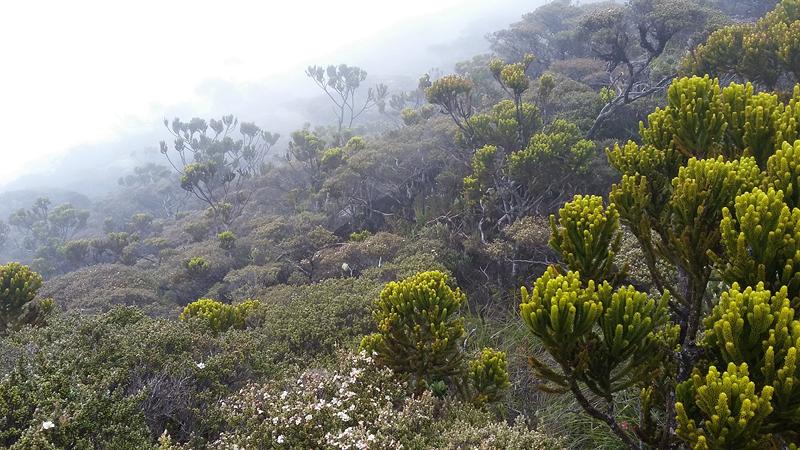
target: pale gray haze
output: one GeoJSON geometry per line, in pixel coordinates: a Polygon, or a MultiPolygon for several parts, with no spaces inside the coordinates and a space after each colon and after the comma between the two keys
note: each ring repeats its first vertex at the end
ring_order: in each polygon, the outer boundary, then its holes
{"type": "Polygon", "coordinates": [[[329,111],[304,111],[303,107],[321,94],[303,72],[307,64],[356,64],[369,71],[368,81],[413,79],[434,66],[449,71],[453,63],[489,49],[484,35],[517,20],[523,13],[533,10],[541,2],[462,0],[218,1],[35,1],[4,2],[0,16],[0,40],[3,44],[3,68],[0,72],[0,121],[4,137],[0,150],[0,189],[63,187],[88,192],[107,182],[123,168],[160,157],[155,149],[166,134],[161,122],[164,117],[211,117],[229,113],[285,135],[305,122],[330,120],[329,111]]]}

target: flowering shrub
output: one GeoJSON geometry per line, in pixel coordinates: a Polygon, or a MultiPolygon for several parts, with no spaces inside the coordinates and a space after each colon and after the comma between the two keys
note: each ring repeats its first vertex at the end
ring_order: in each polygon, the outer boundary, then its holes
{"type": "Polygon", "coordinates": [[[319,448],[328,449],[413,448],[560,448],[560,443],[537,432],[531,431],[520,421],[511,427],[501,422],[496,422],[487,414],[465,403],[441,401],[428,391],[417,397],[407,397],[408,387],[398,379],[390,369],[378,366],[366,352],[341,358],[337,368],[332,371],[311,370],[284,384],[250,385],[222,404],[229,421],[230,431],[225,433],[213,444],[213,448],[319,448]]]}
{"type": "Polygon", "coordinates": [[[75,315],[51,317],[45,328],[25,328],[0,340],[0,448],[29,449],[68,448],[73,449],[96,448],[119,449],[148,448],[166,429],[174,442],[185,443],[191,448],[199,448],[218,435],[222,416],[218,410],[219,400],[237,391],[250,380],[274,376],[278,369],[272,360],[270,344],[259,330],[233,330],[217,335],[202,332],[180,321],[150,319],[135,308],[117,308],[105,314],[86,317],[75,315]]]}
{"type": "MultiPolygon", "coordinates": [[[[375,423],[386,410],[393,410],[393,405],[405,397],[405,386],[395,380],[392,371],[372,364],[372,359],[363,352],[359,355],[346,357],[336,372],[311,370],[304,373],[297,379],[285,384],[252,385],[245,388],[222,406],[230,418],[230,425],[234,431],[224,434],[216,444],[221,448],[230,448],[233,444],[250,448],[262,448],[277,444],[292,448],[317,448],[326,447],[341,448],[344,442],[358,440],[353,433],[356,427],[375,423]]],[[[377,436],[359,429],[358,435],[364,438],[364,444],[372,446],[377,436]]]]}

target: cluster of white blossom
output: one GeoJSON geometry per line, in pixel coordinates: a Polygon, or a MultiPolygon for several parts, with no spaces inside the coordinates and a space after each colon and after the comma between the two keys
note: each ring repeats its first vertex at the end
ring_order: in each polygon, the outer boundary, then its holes
{"type": "Polygon", "coordinates": [[[343,357],[335,371],[311,370],[285,383],[248,386],[222,405],[230,430],[222,435],[212,447],[220,449],[303,448],[336,449],[467,448],[481,447],[483,443],[492,443],[488,448],[553,449],[562,447],[560,443],[528,428],[522,421],[510,427],[503,421],[497,422],[492,414],[456,400],[439,399],[429,391],[413,397],[405,383],[399,380],[391,370],[375,364],[369,355],[362,353],[343,357]]]}
{"type": "Polygon", "coordinates": [[[237,444],[246,448],[278,445],[290,447],[319,448],[375,448],[376,435],[368,430],[375,426],[375,421],[392,415],[388,413],[406,398],[406,386],[396,378],[390,369],[375,366],[371,356],[362,353],[345,357],[338,371],[311,370],[304,373],[294,381],[282,387],[274,385],[251,385],[240,391],[238,395],[223,405],[234,427],[240,430],[223,435],[219,441],[220,446],[237,444]]]}

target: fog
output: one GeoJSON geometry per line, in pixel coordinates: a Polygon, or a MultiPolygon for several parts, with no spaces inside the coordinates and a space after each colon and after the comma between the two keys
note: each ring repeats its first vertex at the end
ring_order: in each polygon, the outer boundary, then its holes
{"type": "Polygon", "coordinates": [[[0,116],[5,138],[0,151],[0,191],[66,189],[93,195],[112,189],[117,178],[136,165],[162,159],[156,148],[159,141],[169,137],[161,122],[165,118],[212,117],[230,113],[285,136],[305,123],[328,124],[334,119],[316,86],[303,73],[308,64],[345,64],[362,66],[369,74],[366,84],[384,81],[392,88],[406,88],[431,67],[449,71],[454,63],[488,50],[485,34],[504,27],[542,3],[517,0],[494,1],[454,0],[387,2],[348,0],[336,2],[309,1],[273,2],[144,1],[124,4],[98,1],[57,2],[29,1],[6,6],[0,22],[0,31],[7,68],[0,72],[0,116]]]}

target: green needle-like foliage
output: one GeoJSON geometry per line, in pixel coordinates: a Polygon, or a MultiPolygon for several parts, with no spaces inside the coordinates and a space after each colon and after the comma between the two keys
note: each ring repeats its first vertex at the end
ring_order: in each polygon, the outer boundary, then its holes
{"type": "MultiPolygon", "coordinates": [[[[604,363],[609,366],[605,368],[610,376],[616,365],[625,365],[624,370],[614,375],[612,381],[621,379],[636,367],[646,364],[658,351],[654,331],[667,323],[667,294],[657,299],[651,298],[646,294],[635,290],[631,285],[619,289],[611,295],[601,295],[604,311],[599,320],[604,346],[604,363]]],[[[611,392],[620,390],[622,386],[612,386],[611,392]]]]}
{"type": "Polygon", "coordinates": [[[434,81],[426,91],[427,100],[432,104],[439,106],[443,114],[448,114],[460,129],[463,132],[468,134],[467,120],[473,115],[473,95],[472,91],[474,86],[470,79],[457,75],[446,75],[434,81]]]}
{"type": "MultiPolygon", "coordinates": [[[[800,141],[794,142],[800,129],[800,85],[786,104],[773,93],[756,93],[753,85],[733,83],[722,89],[718,81],[707,76],[678,79],[670,86],[666,106],[653,112],[640,127],[642,141],[616,145],[606,152],[610,163],[622,175],[609,194],[610,205],[604,208],[601,198],[580,197],[565,206],[553,220],[552,244],[569,270],[580,270],[562,275],[550,268],[529,290],[523,289],[521,311],[527,327],[542,343],[557,367],[535,358],[530,361],[539,375],[573,394],[586,412],[605,423],[629,448],[677,446],[679,437],[695,448],[786,448],[800,443],[800,375],[797,362],[800,345],[800,228],[800,141]],[[618,221],[627,226],[638,241],[655,291],[664,294],[659,301],[629,288],[613,292],[608,282],[618,221]],[[633,430],[618,423],[614,393],[633,387],[640,388],[641,421],[633,430]],[[588,390],[605,401],[605,408],[585,395],[588,390]],[[722,375],[715,367],[727,367],[722,375]]],[[[800,18],[800,5],[794,0],[782,0],[779,11],[800,18]]],[[[756,42],[741,42],[749,50],[748,64],[760,64],[756,42]]]]}
{"type": "Polygon", "coordinates": [[[558,221],[554,215],[549,216],[552,232],[549,244],[560,256],[570,270],[580,273],[584,281],[592,280],[603,281],[607,280],[613,284],[624,275],[614,266],[614,256],[620,250],[622,235],[619,230],[619,214],[613,204],[605,208],[602,197],[576,195],[571,202],[566,203],[559,211],[558,221]]]}
{"type": "Polygon", "coordinates": [[[681,266],[691,273],[700,271],[709,264],[706,250],[716,248],[719,241],[719,223],[722,217],[723,208],[731,206],[739,193],[748,191],[761,182],[762,175],[753,158],[744,158],[726,163],[721,156],[716,159],[697,160],[693,158],[679,171],[678,175],[672,182],[673,193],[666,207],[665,224],[670,246],[681,266]]]}
{"type": "Polygon", "coordinates": [[[473,87],[472,82],[465,78],[457,75],[447,75],[433,82],[426,92],[427,99],[430,103],[446,107],[456,104],[456,98],[459,96],[468,95],[473,87]]]}
{"type": "MultiPolygon", "coordinates": [[[[575,272],[569,272],[565,275],[559,275],[555,269],[551,267],[534,283],[532,290],[521,287],[521,315],[529,330],[542,341],[543,345],[562,367],[572,367],[576,365],[575,357],[585,341],[585,335],[591,331],[604,310],[594,282],[590,281],[586,287],[583,286],[579,274],[575,272]]],[[[556,373],[543,372],[542,375],[558,384],[567,385],[563,376],[552,376],[556,373]]],[[[598,288],[609,292],[611,288],[607,283],[598,288]]],[[[543,364],[536,364],[538,370],[543,364]]]]}
{"type": "Polygon", "coordinates": [[[419,388],[426,379],[447,379],[456,375],[463,370],[463,353],[460,346],[465,331],[463,321],[457,312],[467,299],[459,288],[453,289],[448,285],[448,275],[438,271],[421,272],[398,282],[391,282],[386,285],[375,305],[374,318],[378,326],[378,333],[365,337],[361,347],[377,353],[377,359],[397,372],[411,375],[419,388]]]}
{"type": "Polygon", "coordinates": [[[236,305],[227,304],[211,299],[204,298],[191,303],[185,307],[180,316],[180,320],[198,323],[215,334],[226,331],[232,328],[241,329],[245,328],[249,316],[260,306],[260,302],[253,300],[248,300],[236,305]]]}
{"type": "Polygon", "coordinates": [[[233,232],[229,231],[223,231],[217,235],[220,247],[225,250],[231,250],[235,247],[236,243],[236,236],[233,232]]]}
{"type": "Polygon", "coordinates": [[[17,263],[10,263],[0,266],[0,334],[4,333],[10,328],[18,326],[25,320],[33,301],[42,283],[42,277],[28,267],[17,263]]]}
{"type": "Polygon", "coordinates": [[[208,262],[205,258],[201,257],[193,257],[185,262],[185,267],[189,275],[195,277],[200,277],[204,275],[208,270],[210,266],[208,262]]]}
{"type": "MultiPolygon", "coordinates": [[[[707,330],[704,340],[704,346],[711,352],[718,352],[716,356],[723,362],[737,364],[746,363],[755,372],[763,372],[765,352],[775,339],[785,340],[781,333],[785,334],[794,319],[794,311],[790,306],[784,289],[773,295],[769,290],[765,290],[762,282],[755,288],[748,287],[742,290],[735,282],[731,289],[723,293],[718,303],[703,322],[707,330]],[[775,329],[779,330],[779,334],[775,334],[775,329]]],[[[761,376],[754,373],[756,379],[761,379],[761,376]]]]}
{"type": "Polygon", "coordinates": [[[747,364],[737,365],[730,363],[721,375],[714,366],[710,366],[705,377],[696,372],[691,379],[679,386],[676,407],[678,424],[677,433],[695,449],[747,449],[768,448],[762,446],[768,438],[760,430],[762,424],[772,411],[771,401],[774,390],[772,386],[764,386],[757,395],[755,385],[748,376],[747,364]]]}
{"type": "Polygon", "coordinates": [[[650,118],[650,129],[642,133],[645,141],[664,149],[670,144],[687,158],[693,157],[704,158],[719,155],[722,151],[724,133],[729,125],[725,120],[725,110],[718,81],[707,77],[701,78],[685,78],[674,81],[668,91],[668,106],[662,111],[657,110],[650,118]],[[671,135],[671,143],[663,141],[671,135]],[[653,120],[660,115],[659,120],[653,120]]]}
{"type": "Polygon", "coordinates": [[[519,150],[527,144],[531,136],[542,128],[542,121],[538,107],[530,103],[524,103],[516,104],[511,100],[506,99],[499,102],[489,112],[472,116],[468,121],[473,144],[478,145],[492,144],[501,147],[506,154],[519,150]]]}
{"type": "Polygon", "coordinates": [[[800,140],[793,145],[787,142],[783,143],[782,147],[775,152],[767,161],[765,185],[783,193],[785,202],[789,208],[800,208],[800,140]]]}
{"type": "Polygon", "coordinates": [[[563,388],[570,386],[571,378],[583,382],[596,394],[608,399],[617,392],[639,381],[632,376],[635,370],[648,365],[659,354],[654,333],[667,322],[667,297],[656,300],[630,287],[622,288],[614,292],[607,281],[597,287],[592,280],[583,286],[579,273],[573,272],[561,275],[551,266],[535,283],[531,290],[522,287],[521,314],[529,330],[537,337],[559,366],[554,368],[535,358],[531,359],[534,369],[544,378],[563,388]]]}
{"type": "Polygon", "coordinates": [[[563,119],[557,119],[544,130],[533,135],[526,147],[508,156],[508,172],[518,183],[534,185],[532,174],[552,170],[557,173],[564,170],[564,163],[571,170],[579,174],[585,174],[595,153],[596,148],[593,142],[582,138],[580,131],[576,125],[563,119]]]}
{"type": "Polygon", "coordinates": [[[533,55],[526,54],[521,62],[510,64],[506,64],[502,61],[498,59],[494,59],[489,62],[489,68],[495,78],[510,95],[515,98],[520,97],[528,89],[530,81],[527,76],[526,72],[529,66],[535,59],[533,55]]]}
{"type": "Polygon", "coordinates": [[[483,349],[479,355],[475,359],[470,362],[468,374],[471,384],[475,391],[473,401],[476,405],[481,406],[499,401],[502,397],[505,391],[510,385],[509,376],[507,368],[507,360],[505,352],[495,350],[487,347],[483,349]]]}
{"type": "Polygon", "coordinates": [[[772,90],[784,79],[800,81],[800,41],[797,37],[800,30],[800,18],[796,0],[781,0],[775,9],[754,23],[737,23],[730,26],[720,28],[709,36],[706,43],[697,47],[684,64],[691,72],[700,74],[711,73],[716,75],[731,74],[761,84],[772,90]]]}
{"type": "Polygon", "coordinates": [[[703,345],[714,358],[727,363],[746,364],[751,370],[753,380],[761,385],[772,386],[775,390],[773,397],[773,414],[768,418],[768,422],[777,425],[791,424],[795,428],[800,425],[800,373],[797,366],[797,353],[800,348],[800,323],[797,319],[795,310],[791,307],[785,287],[773,294],[760,283],[754,288],[748,287],[742,291],[736,282],[730,291],[723,293],[719,302],[704,322],[707,330],[703,345]]]}
{"type": "MultiPolygon", "coordinates": [[[[727,208],[723,209],[723,218],[720,225],[725,258],[716,258],[725,281],[730,283],[737,282],[744,286],[755,286],[762,282],[767,289],[775,291],[783,287],[787,288],[791,299],[797,299],[800,294],[800,209],[790,209],[784,202],[783,191],[776,191],[770,187],[767,193],[757,188],[736,198],[734,210],[736,216],[727,208]]],[[[795,307],[800,302],[795,300],[795,307]]]]}
{"type": "MultiPolygon", "coordinates": [[[[482,244],[489,244],[514,222],[543,210],[554,211],[557,205],[581,189],[572,182],[577,179],[582,184],[596,156],[595,143],[584,138],[584,133],[579,126],[564,119],[556,119],[546,124],[547,97],[556,84],[551,76],[543,76],[537,89],[542,104],[531,103],[529,92],[531,81],[525,73],[534,58],[528,54],[519,62],[507,64],[497,58],[489,63],[489,71],[508,97],[480,112],[474,111],[474,106],[481,97],[473,89],[471,78],[454,75],[445,76],[433,82],[426,92],[429,101],[441,107],[441,112],[448,115],[459,129],[456,135],[456,143],[472,151],[471,170],[463,179],[463,190],[467,211],[466,218],[475,228],[482,244]]],[[[515,258],[512,271],[516,273],[518,262],[515,258]]]]}
{"type": "Polygon", "coordinates": [[[737,156],[741,155],[754,157],[761,168],[765,167],[767,159],[774,151],[776,137],[784,111],[784,106],[775,94],[763,93],[754,94],[752,83],[748,83],[744,85],[733,84],[722,90],[726,123],[728,124],[727,133],[729,143],[727,148],[732,150],[725,152],[727,157],[737,156]]]}

